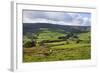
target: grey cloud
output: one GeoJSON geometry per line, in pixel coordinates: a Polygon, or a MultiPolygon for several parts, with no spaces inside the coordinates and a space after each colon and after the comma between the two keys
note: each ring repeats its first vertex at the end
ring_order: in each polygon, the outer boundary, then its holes
{"type": "MultiPolygon", "coordinates": [[[[50,11],[30,11],[30,10],[25,10],[23,11],[23,19],[25,19],[23,21],[25,23],[25,21],[27,21],[28,22],[28,20],[35,20],[35,19],[46,19],[46,20],[52,20],[52,21],[61,21],[66,23],[72,23],[72,22],[76,24],[80,24],[80,25],[91,25],[90,21],[89,20],[84,20],[84,17],[82,16],[82,13],[71,13],[71,12],[68,12],[68,13],[67,12],[50,12],[50,11]],[[26,20],[27,18],[28,20],[26,20]]],[[[89,17],[87,17],[88,19],[91,19],[89,17]]],[[[85,18],[86,18],[86,17],[85,18]]]]}

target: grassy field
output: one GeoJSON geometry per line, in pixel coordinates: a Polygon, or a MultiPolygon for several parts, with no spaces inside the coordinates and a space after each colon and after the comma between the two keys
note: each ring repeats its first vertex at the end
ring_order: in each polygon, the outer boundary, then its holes
{"type": "MultiPolygon", "coordinates": [[[[35,40],[36,41],[35,44],[36,44],[35,46],[27,47],[23,47],[23,62],[36,62],[51,61],[67,60],[79,60],[90,59],[91,57],[91,52],[90,37],[90,32],[85,32],[81,33],[83,32],[73,35],[72,35],[68,38],[66,39],[65,37],[61,38],[61,36],[65,36],[69,34],[65,33],[57,32],[46,30],[44,30],[40,32],[39,31],[38,35],[35,40]],[[45,39],[46,41],[46,42],[44,41],[45,39]],[[42,43],[42,45],[39,44],[42,43]],[[60,37],[61,39],[58,38],[60,37]]],[[[32,40],[26,36],[24,36],[24,40],[23,44],[27,45],[29,43],[25,43],[28,41],[29,42],[32,40]]],[[[30,46],[30,43],[29,44],[30,46]]]]}
{"type": "Polygon", "coordinates": [[[58,46],[54,46],[50,48],[41,47],[37,48],[31,47],[33,48],[25,48],[24,51],[24,62],[34,62],[32,61],[36,62],[47,61],[52,61],[67,60],[75,60],[90,59],[91,58],[91,54],[90,51],[91,53],[90,44],[71,44],[69,45],[64,45],[58,46]]]}

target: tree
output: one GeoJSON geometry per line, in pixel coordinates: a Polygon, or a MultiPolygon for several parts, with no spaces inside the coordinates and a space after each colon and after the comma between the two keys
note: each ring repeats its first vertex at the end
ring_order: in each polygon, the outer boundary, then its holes
{"type": "MultiPolygon", "coordinates": [[[[37,35],[34,33],[27,33],[26,35],[29,40],[30,38],[31,42],[30,43],[34,45],[35,47],[37,44],[37,35]]],[[[27,43],[29,44],[29,42],[27,43]]]]}
{"type": "Polygon", "coordinates": [[[74,35],[73,38],[77,39],[80,38],[76,35],[74,35]]]}
{"type": "Polygon", "coordinates": [[[27,48],[35,46],[35,43],[34,42],[30,40],[26,40],[23,44],[24,45],[22,46],[27,48]]]}
{"type": "Polygon", "coordinates": [[[69,44],[69,42],[70,41],[66,40],[66,44],[69,44]]]}
{"type": "Polygon", "coordinates": [[[67,40],[68,38],[69,40],[69,38],[74,36],[74,34],[73,33],[69,33],[65,36],[67,40]]]}
{"type": "Polygon", "coordinates": [[[77,39],[76,43],[79,43],[83,40],[77,39]]]}
{"type": "Polygon", "coordinates": [[[65,36],[61,36],[59,37],[58,38],[58,39],[62,39],[65,40],[67,38],[65,36]]]}
{"type": "Polygon", "coordinates": [[[32,33],[32,37],[31,40],[35,42],[35,46],[38,47],[39,46],[39,42],[37,41],[38,37],[37,39],[38,35],[39,34],[36,34],[32,33]]]}

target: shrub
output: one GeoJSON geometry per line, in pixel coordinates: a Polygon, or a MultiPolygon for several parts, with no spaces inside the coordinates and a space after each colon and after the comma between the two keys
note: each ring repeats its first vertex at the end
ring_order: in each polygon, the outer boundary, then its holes
{"type": "Polygon", "coordinates": [[[64,41],[62,40],[44,40],[40,42],[41,44],[46,43],[58,42],[64,41]]]}
{"type": "Polygon", "coordinates": [[[75,42],[78,43],[82,42],[83,41],[79,39],[75,42]]]}
{"type": "Polygon", "coordinates": [[[25,41],[23,45],[23,47],[27,48],[35,46],[35,42],[33,41],[27,40],[29,41],[25,41]]]}

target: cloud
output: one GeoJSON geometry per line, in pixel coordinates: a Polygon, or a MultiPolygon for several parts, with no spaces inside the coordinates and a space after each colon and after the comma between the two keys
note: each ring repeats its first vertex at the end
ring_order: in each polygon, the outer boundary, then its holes
{"type": "Polygon", "coordinates": [[[48,20],[49,19],[57,21],[64,21],[71,22],[72,21],[72,17],[68,14],[67,13],[55,12],[46,12],[45,14],[48,20]]]}
{"type": "Polygon", "coordinates": [[[26,10],[28,11],[23,11],[23,23],[49,23],[63,25],[71,25],[86,26],[90,26],[91,25],[90,21],[89,12],[87,15],[87,12],[85,16],[85,13],[78,13],[64,12],[56,12],[42,11],[30,11],[26,10]]]}
{"type": "Polygon", "coordinates": [[[84,21],[82,25],[89,26],[91,25],[91,20],[89,18],[85,17],[83,19],[84,21]]]}

